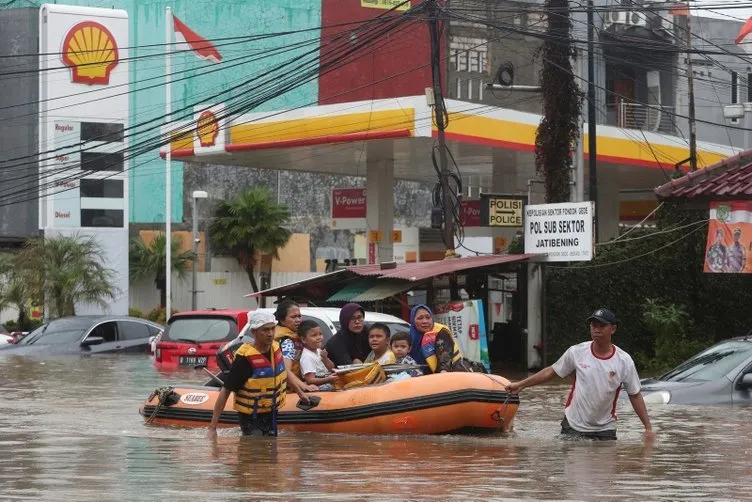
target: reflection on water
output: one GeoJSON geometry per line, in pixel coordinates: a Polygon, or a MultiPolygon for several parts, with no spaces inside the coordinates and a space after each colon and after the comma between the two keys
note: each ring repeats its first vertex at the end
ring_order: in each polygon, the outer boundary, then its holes
{"type": "Polygon", "coordinates": [[[403,499],[430,498],[484,500],[493,499],[546,499],[567,500],[744,499],[752,492],[752,436],[747,432],[751,408],[649,407],[658,436],[652,445],[642,442],[642,425],[626,403],[620,403],[619,441],[599,443],[562,440],[557,436],[567,387],[556,385],[525,390],[514,433],[492,438],[458,437],[362,437],[338,435],[284,434],[276,440],[241,437],[236,429],[220,430],[216,443],[205,440],[205,430],[145,426],[136,408],[157,387],[170,384],[204,382],[205,375],[194,370],[167,375],[156,372],[148,358],[107,356],[87,358],[61,357],[38,360],[0,357],[0,476],[0,498],[73,500],[284,499],[403,499]]]}

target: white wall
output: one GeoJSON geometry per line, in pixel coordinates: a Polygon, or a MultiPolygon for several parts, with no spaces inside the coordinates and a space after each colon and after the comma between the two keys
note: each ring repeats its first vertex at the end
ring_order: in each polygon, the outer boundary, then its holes
{"type": "MultiPolygon", "coordinates": [[[[243,297],[252,291],[250,282],[245,272],[198,272],[197,277],[197,308],[228,308],[249,309],[254,308],[258,305],[255,300],[243,297]]],[[[159,305],[159,293],[153,280],[143,280],[130,285],[129,293],[130,307],[138,309],[146,313],[159,305]]],[[[179,311],[191,310],[192,297],[191,292],[192,283],[191,274],[189,272],[183,280],[174,275],[172,283],[172,308],[179,311]]],[[[272,272],[271,277],[271,288],[310,278],[322,274],[314,272],[304,272],[294,273],[272,272]]],[[[255,278],[260,281],[258,273],[255,278]]]]}

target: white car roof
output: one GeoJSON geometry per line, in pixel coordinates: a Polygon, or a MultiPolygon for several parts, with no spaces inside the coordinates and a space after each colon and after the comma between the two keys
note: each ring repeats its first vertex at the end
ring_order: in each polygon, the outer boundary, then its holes
{"type": "MultiPolygon", "coordinates": [[[[332,307],[301,307],[301,314],[307,316],[325,321],[333,332],[336,331],[333,323],[339,323],[340,308],[332,307]]],[[[396,324],[402,324],[407,327],[410,324],[398,317],[382,313],[366,311],[365,316],[368,323],[378,322],[396,324]]],[[[256,311],[273,313],[277,308],[261,308],[256,311]]],[[[241,334],[247,330],[244,327],[241,334]]]]}

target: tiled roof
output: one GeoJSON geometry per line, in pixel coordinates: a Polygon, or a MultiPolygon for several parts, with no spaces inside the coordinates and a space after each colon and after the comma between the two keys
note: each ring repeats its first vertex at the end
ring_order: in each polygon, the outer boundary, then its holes
{"type": "Polygon", "coordinates": [[[681,177],[671,181],[655,189],[655,193],[659,199],[676,198],[723,198],[727,199],[733,197],[752,198],[752,150],[748,150],[703,169],[689,173],[681,177]]]}

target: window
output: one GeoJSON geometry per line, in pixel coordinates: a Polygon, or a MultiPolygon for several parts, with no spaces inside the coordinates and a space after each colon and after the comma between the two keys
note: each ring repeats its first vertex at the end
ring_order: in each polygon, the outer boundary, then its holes
{"type": "Polygon", "coordinates": [[[123,227],[124,221],[124,214],[123,210],[109,209],[81,209],[81,227],[102,227],[119,228],[123,227]]]}
{"type": "Polygon", "coordinates": [[[123,135],[124,129],[123,124],[115,123],[83,122],[81,124],[81,141],[96,141],[112,143],[113,142],[123,142],[123,135]]]}
{"type": "Polygon", "coordinates": [[[62,318],[47,323],[34,330],[19,341],[19,345],[31,345],[35,344],[44,345],[63,345],[77,343],[83,336],[89,324],[87,322],[77,318],[62,318]]]}
{"type": "Polygon", "coordinates": [[[127,340],[131,341],[136,340],[148,340],[150,333],[148,327],[143,323],[135,321],[119,321],[118,324],[121,340],[127,340]]]}
{"type": "Polygon", "coordinates": [[[752,343],[745,341],[727,341],[711,347],[690,359],[659,378],[663,381],[710,381],[722,378],[752,355],[752,343]]]}
{"type": "Polygon", "coordinates": [[[731,75],[731,104],[735,104],[739,102],[738,79],[738,73],[732,70],[731,75]]]}
{"type": "Polygon", "coordinates": [[[105,198],[123,198],[124,194],[123,184],[123,180],[115,180],[109,179],[105,180],[93,179],[82,179],[80,182],[80,197],[105,198]]]}
{"type": "Polygon", "coordinates": [[[81,169],[85,171],[114,171],[121,172],[124,168],[124,156],[123,152],[107,153],[85,151],[81,153],[81,169]]]}
{"type": "Polygon", "coordinates": [[[197,342],[205,342],[230,340],[237,336],[237,324],[235,320],[224,317],[180,317],[171,322],[167,330],[162,336],[162,340],[197,342]]]}
{"type": "Polygon", "coordinates": [[[747,102],[752,102],[752,73],[747,73],[747,102]]]}
{"type": "Polygon", "coordinates": [[[116,342],[118,338],[117,322],[105,322],[100,324],[93,328],[87,336],[87,339],[93,337],[100,337],[105,341],[102,343],[116,342]]]}

